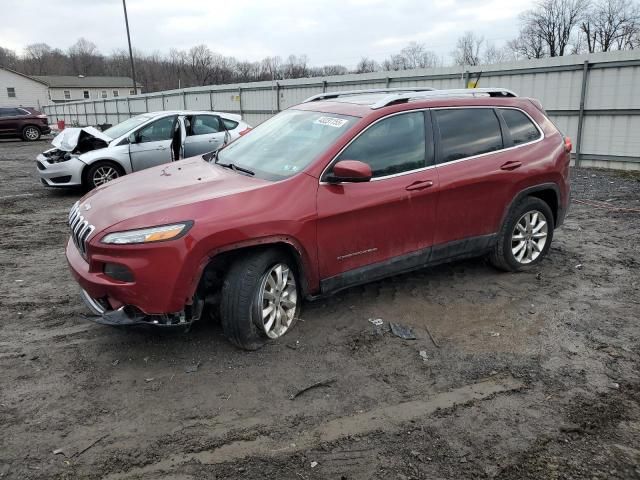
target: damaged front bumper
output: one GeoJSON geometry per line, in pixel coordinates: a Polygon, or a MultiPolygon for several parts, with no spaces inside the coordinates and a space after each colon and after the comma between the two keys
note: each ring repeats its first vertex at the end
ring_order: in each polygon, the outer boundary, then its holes
{"type": "Polygon", "coordinates": [[[73,187],[82,185],[82,172],[86,164],[73,155],[67,160],[59,162],[52,162],[43,154],[39,154],[36,160],[36,164],[39,176],[43,185],[51,187],[73,187]]]}
{"type": "Polygon", "coordinates": [[[135,307],[124,305],[116,309],[111,309],[108,305],[107,299],[94,299],[83,289],[81,292],[81,298],[94,315],[86,318],[100,324],[114,326],[127,326],[146,325],[156,327],[188,327],[201,318],[204,301],[196,301],[193,305],[187,306],[184,310],[175,313],[150,315],[145,314],[135,307]]]}

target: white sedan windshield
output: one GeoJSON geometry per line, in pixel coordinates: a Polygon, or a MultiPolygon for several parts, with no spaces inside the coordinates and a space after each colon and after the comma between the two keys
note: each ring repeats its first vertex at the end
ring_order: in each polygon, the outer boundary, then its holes
{"type": "Polygon", "coordinates": [[[218,163],[223,165],[230,164],[253,171],[256,176],[271,180],[277,180],[289,177],[303,170],[350,128],[359,119],[356,117],[326,113],[289,109],[268,120],[246,135],[237,140],[219,152],[218,163]]]}
{"type": "Polygon", "coordinates": [[[138,126],[151,119],[152,117],[145,115],[139,115],[126,120],[102,132],[113,139],[119,138],[121,136],[127,133],[138,126]]]}

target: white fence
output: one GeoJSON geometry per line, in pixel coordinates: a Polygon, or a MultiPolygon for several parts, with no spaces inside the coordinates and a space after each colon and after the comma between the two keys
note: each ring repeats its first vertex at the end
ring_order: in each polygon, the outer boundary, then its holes
{"type": "Polygon", "coordinates": [[[573,139],[575,160],[579,165],[621,169],[640,170],[640,50],[569,56],[465,68],[455,67],[310,78],[188,88],[119,98],[81,101],[48,105],[43,108],[50,121],[64,120],[67,125],[90,125],[115,124],[135,115],[151,111],[188,109],[193,110],[215,110],[241,114],[249,124],[256,125],[280,111],[296,104],[314,94],[328,91],[388,87],[411,87],[428,86],[440,89],[464,87],[470,81],[479,80],[478,86],[504,87],[515,91],[520,95],[539,99],[557,126],[573,139]]]}

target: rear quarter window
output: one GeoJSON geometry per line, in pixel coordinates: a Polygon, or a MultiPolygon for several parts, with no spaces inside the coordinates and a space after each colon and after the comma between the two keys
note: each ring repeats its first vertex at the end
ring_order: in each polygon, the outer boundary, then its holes
{"type": "Polygon", "coordinates": [[[503,148],[503,142],[499,120],[492,108],[456,108],[450,109],[435,110],[434,113],[440,133],[440,149],[439,162],[443,163],[499,150],[503,148]]]}
{"type": "Polygon", "coordinates": [[[229,119],[223,118],[223,122],[227,130],[231,130],[235,129],[238,125],[239,123],[235,121],[229,119]]]}
{"type": "Polygon", "coordinates": [[[514,145],[523,144],[537,140],[541,135],[538,129],[526,114],[519,110],[513,109],[500,109],[501,114],[504,119],[511,136],[514,145]]]}

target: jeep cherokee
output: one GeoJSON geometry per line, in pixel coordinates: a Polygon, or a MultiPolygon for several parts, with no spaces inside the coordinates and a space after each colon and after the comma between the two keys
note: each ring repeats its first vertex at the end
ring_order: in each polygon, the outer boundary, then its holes
{"type": "Polygon", "coordinates": [[[506,89],[420,91],[392,89],[321,94],[276,115],[240,139],[213,153],[155,167],[115,180],[91,192],[74,205],[68,217],[72,234],[65,251],[72,271],[82,289],[82,296],[101,324],[126,325],[187,326],[204,316],[219,315],[225,335],[237,346],[252,350],[288,332],[296,322],[303,299],[323,296],[351,286],[454,259],[487,254],[493,266],[513,272],[538,264],[548,251],[555,229],[562,223],[569,204],[569,170],[571,143],[550,121],[538,101],[520,97],[506,89]]]}

